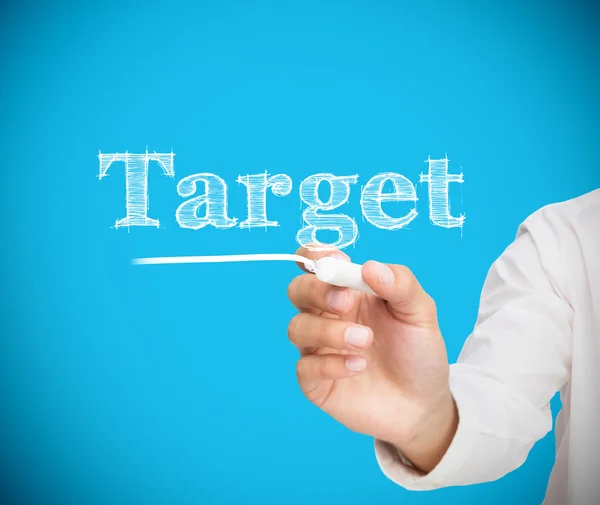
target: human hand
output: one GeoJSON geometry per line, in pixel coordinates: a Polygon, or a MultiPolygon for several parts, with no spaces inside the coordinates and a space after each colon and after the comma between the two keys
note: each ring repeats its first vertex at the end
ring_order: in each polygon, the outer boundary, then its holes
{"type": "MultiPolygon", "coordinates": [[[[288,287],[288,296],[300,313],[291,320],[288,329],[289,338],[299,349],[301,356],[297,364],[298,382],[305,396],[313,403],[350,429],[393,444],[416,466],[427,473],[435,466],[447,449],[456,431],[458,416],[448,385],[449,366],[445,346],[438,324],[436,305],[407,267],[369,261],[362,267],[363,278],[378,296],[330,286],[307,273],[294,278],[288,287]]],[[[315,260],[325,256],[332,256],[349,261],[348,256],[339,251],[309,251],[301,247],[297,253],[315,260]]]]}

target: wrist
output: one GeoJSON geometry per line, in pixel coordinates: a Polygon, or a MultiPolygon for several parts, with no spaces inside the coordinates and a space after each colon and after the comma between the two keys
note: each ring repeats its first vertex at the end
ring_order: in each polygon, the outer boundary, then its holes
{"type": "Polygon", "coordinates": [[[428,410],[426,415],[411,439],[400,443],[393,444],[416,469],[426,474],[432,471],[439,463],[447,451],[457,431],[459,419],[458,412],[454,399],[449,390],[439,402],[428,410]]]}

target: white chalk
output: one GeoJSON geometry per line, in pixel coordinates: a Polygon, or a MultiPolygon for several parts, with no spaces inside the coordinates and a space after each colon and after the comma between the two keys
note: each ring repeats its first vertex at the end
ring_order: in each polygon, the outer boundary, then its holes
{"type": "Polygon", "coordinates": [[[308,271],[315,274],[318,279],[333,286],[350,288],[358,291],[375,295],[372,289],[367,285],[362,276],[362,265],[349,262],[331,257],[325,257],[318,260],[313,260],[299,255],[289,254],[244,254],[238,255],[196,256],[138,258],[132,260],[132,264],[143,265],[201,263],[241,262],[254,261],[292,261],[304,264],[308,271]]]}

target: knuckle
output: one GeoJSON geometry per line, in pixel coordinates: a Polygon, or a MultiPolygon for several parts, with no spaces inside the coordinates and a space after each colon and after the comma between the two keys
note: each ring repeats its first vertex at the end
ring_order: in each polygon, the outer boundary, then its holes
{"type": "Polygon", "coordinates": [[[331,361],[325,358],[328,358],[324,356],[322,356],[319,361],[318,370],[318,374],[320,378],[326,378],[330,376],[330,371],[331,367],[330,365],[331,361]]]}
{"type": "Polygon", "coordinates": [[[339,347],[335,341],[336,339],[336,320],[330,319],[322,319],[320,323],[319,334],[319,339],[322,345],[330,347],[339,347]]]}
{"type": "Polygon", "coordinates": [[[306,373],[306,359],[302,358],[296,362],[296,375],[298,380],[302,380],[305,377],[306,373]]]}
{"type": "Polygon", "coordinates": [[[404,294],[410,292],[414,285],[414,277],[411,270],[407,266],[403,265],[398,265],[396,268],[396,283],[397,289],[401,291],[404,294]]]}
{"type": "Polygon", "coordinates": [[[320,345],[327,345],[328,343],[329,330],[328,327],[330,326],[327,321],[323,320],[320,320],[319,323],[318,328],[316,333],[317,333],[318,340],[320,345]]]}
{"type": "Polygon", "coordinates": [[[308,274],[302,274],[295,277],[290,283],[288,287],[288,294],[291,300],[294,304],[303,302],[309,289],[310,289],[308,285],[310,279],[306,278],[308,274]]]}
{"type": "Polygon", "coordinates": [[[288,325],[287,332],[288,338],[292,343],[296,343],[297,333],[297,328],[302,314],[296,314],[290,321],[288,325]]]}
{"type": "Polygon", "coordinates": [[[319,307],[324,307],[324,296],[322,292],[320,282],[315,276],[311,275],[309,284],[307,290],[307,298],[314,303],[319,307]]]}
{"type": "Polygon", "coordinates": [[[434,299],[427,292],[425,297],[426,303],[426,307],[429,312],[433,315],[435,316],[437,313],[437,305],[434,299]]]}
{"type": "Polygon", "coordinates": [[[287,290],[287,295],[290,300],[293,300],[297,291],[299,275],[298,277],[293,278],[291,282],[289,284],[287,290]]]}
{"type": "Polygon", "coordinates": [[[406,283],[412,283],[414,280],[414,275],[411,269],[405,265],[398,265],[398,274],[401,279],[406,283]]]}
{"type": "Polygon", "coordinates": [[[312,243],[306,244],[298,249],[297,254],[305,257],[311,259],[315,259],[319,257],[321,249],[318,243],[312,243]]]}

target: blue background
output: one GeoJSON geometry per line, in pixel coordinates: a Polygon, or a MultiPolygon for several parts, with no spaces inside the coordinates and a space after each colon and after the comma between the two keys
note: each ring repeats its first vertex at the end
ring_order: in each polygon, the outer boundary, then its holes
{"type": "Polygon", "coordinates": [[[286,326],[295,311],[286,298],[287,283],[298,273],[294,264],[148,267],[131,267],[134,256],[275,252],[294,252],[302,211],[297,190],[302,179],[314,173],[360,174],[345,211],[358,219],[360,238],[348,252],[357,263],[369,259],[408,264],[438,302],[441,327],[453,362],[474,324],[480,290],[490,264],[514,238],[518,224],[540,206],[577,196],[600,186],[597,149],[600,124],[597,13],[592,3],[562,2],[202,2],[170,3],[92,2],[2,4],[0,54],[1,227],[0,472],[5,503],[58,504],[319,504],[541,503],[554,456],[553,436],[541,440],[521,469],[494,483],[413,494],[386,480],[375,462],[372,439],[350,432],[303,399],[295,380],[296,349],[287,341],[286,326]],[[245,193],[236,176],[265,171],[290,174],[295,185],[289,197],[268,199],[268,217],[281,223],[277,229],[183,230],[175,222],[177,180],[200,171],[214,172],[229,182],[230,215],[245,219],[245,193]],[[161,220],[161,229],[111,229],[124,214],[124,165],[113,165],[107,178],[98,181],[98,152],[142,152],[175,152],[175,180],[164,177],[155,163],[150,172],[150,216],[161,220]],[[379,230],[360,218],[359,187],[382,170],[400,172],[417,184],[419,217],[406,229],[394,232],[379,230]],[[448,153],[451,173],[464,172],[466,183],[451,185],[452,211],[467,217],[463,232],[433,226],[428,219],[427,185],[417,183],[428,156],[441,157],[448,153]]]}

